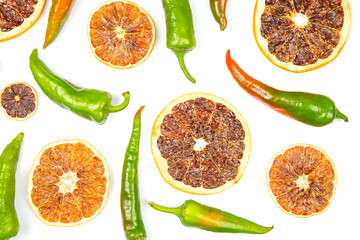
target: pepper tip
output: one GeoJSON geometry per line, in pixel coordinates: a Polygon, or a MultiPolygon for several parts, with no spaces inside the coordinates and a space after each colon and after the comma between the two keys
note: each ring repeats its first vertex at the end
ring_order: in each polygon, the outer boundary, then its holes
{"type": "Polygon", "coordinates": [[[20,132],[17,136],[17,137],[22,139],[24,137],[24,133],[22,132],[20,132]]]}
{"type": "Polygon", "coordinates": [[[228,59],[230,56],[230,50],[229,48],[226,52],[226,58],[228,59]]]}
{"type": "Polygon", "coordinates": [[[36,48],[34,48],[31,53],[30,56],[30,58],[35,58],[33,57],[37,58],[38,56],[38,49],[36,48]]]}
{"type": "Polygon", "coordinates": [[[142,105],[139,109],[136,114],[141,114],[141,113],[145,107],[145,105],[142,105]]]}

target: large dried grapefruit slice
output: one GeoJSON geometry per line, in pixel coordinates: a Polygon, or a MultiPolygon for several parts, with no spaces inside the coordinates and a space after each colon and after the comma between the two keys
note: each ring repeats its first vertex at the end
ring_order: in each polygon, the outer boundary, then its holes
{"type": "Polygon", "coordinates": [[[319,68],[327,64],[336,58],[341,51],[348,37],[351,23],[351,17],[350,8],[347,0],[257,0],[254,13],[253,25],[253,29],[256,41],[263,54],[274,64],[283,69],[294,72],[305,72],[319,68]]]}
{"type": "Polygon", "coordinates": [[[312,145],[304,144],[296,144],[284,149],[273,158],[269,166],[267,177],[268,188],[274,200],[280,209],[289,214],[298,217],[310,217],[324,212],[330,205],[334,196],[336,185],[336,172],[334,164],[327,154],[322,150],[312,145]]]}
{"type": "Polygon", "coordinates": [[[89,18],[88,31],[88,36],[91,49],[96,58],[102,62],[112,67],[122,69],[133,67],[139,65],[147,59],[151,53],[155,42],[156,35],[154,22],[150,16],[146,11],[136,4],[126,0],[112,0],[104,3],[95,9],[89,18]]]}
{"type": "Polygon", "coordinates": [[[153,156],[159,170],[165,181],[177,189],[185,192],[204,195],[218,193],[228,188],[239,181],[244,172],[247,165],[250,153],[251,143],[250,131],[245,120],[238,110],[226,101],[216,96],[205,93],[192,93],[181,96],[169,103],[162,111],[157,118],[152,129],[151,140],[151,144],[153,156]]]}
{"type": "Polygon", "coordinates": [[[23,33],[32,27],[39,18],[44,8],[45,0],[2,0],[0,3],[0,42],[8,40],[16,37],[23,33]]]}
{"type": "Polygon", "coordinates": [[[28,187],[28,197],[31,208],[39,219],[46,224],[54,226],[75,226],[90,221],[100,213],[104,206],[108,195],[110,183],[110,176],[108,166],[103,156],[92,146],[88,143],[82,140],[64,140],[51,143],[43,148],[34,162],[29,176],[28,187]]]}

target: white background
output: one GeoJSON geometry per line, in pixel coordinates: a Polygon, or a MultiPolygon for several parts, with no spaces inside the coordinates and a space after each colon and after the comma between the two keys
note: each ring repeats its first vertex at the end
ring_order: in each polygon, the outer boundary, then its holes
{"type": "Polygon", "coordinates": [[[141,105],[146,105],[142,115],[142,131],[140,161],[139,165],[142,214],[149,239],[159,240],[172,239],[260,239],[325,239],[331,237],[347,237],[351,239],[358,239],[359,194],[358,178],[360,166],[359,149],[360,118],[359,83],[359,44],[360,34],[359,17],[360,1],[349,0],[352,11],[352,27],[349,38],[343,50],[336,60],[322,68],[308,73],[296,74],[281,70],[272,64],[262,55],[255,42],[252,30],[252,18],[255,1],[242,1],[229,0],[227,8],[228,28],[221,32],[211,13],[208,1],[191,0],[198,47],[184,57],[189,70],[197,81],[196,85],[191,84],[181,72],[175,56],[166,46],[164,14],[161,1],[134,0],[151,15],[156,25],[157,37],[153,52],[142,65],[126,70],[117,70],[102,64],[92,55],[86,34],[88,15],[105,0],[76,1],[70,17],[57,39],[44,51],[42,47],[51,1],[47,1],[44,11],[40,19],[29,31],[17,38],[0,44],[0,88],[15,81],[24,81],[32,85],[38,93],[39,108],[33,117],[23,122],[10,120],[0,112],[0,146],[1,150],[22,130],[25,134],[16,176],[16,206],[21,227],[19,234],[14,239],[26,240],[33,239],[125,239],[122,227],[119,205],[122,164],[131,131],[133,116],[141,105]],[[248,166],[241,180],[234,186],[219,194],[207,196],[199,196],[183,193],[173,188],[162,179],[153,160],[150,147],[151,127],[157,115],[168,102],[183,94],[196,91],[212,93],[229,101],[241,112],[249,124],[252,135],[252,150],[248,166]],[[38,153],[46,144],[57,140],[81,138],[95,146],[107,159],[111,173],[111,187],[107,202],[101,214],[93,220],[80,226],[65,228],[47,226],[36,218],[29,206],[27,198],[27,179],[32,164],[38,153]],[[311,143],[325,150],[335,163],[338,175],[338,185],[334,199],[329,209],[320,215],[305,219],[296,218],[286,214],[277,207],[268,193],[266,182],[266,170],[270,160],[278,151],[293,143],[311,143]],[[274,87],[285,90],[304,91],[327,95],[335,101],[339,109],[350,118],[348,123],[339,120],[325,127],[319,128],[309,126],[283,116],[267,108],[242,90],[232,78],[225,64],[225,52],[230,48],[232,56],[248,74],[274,87]],[[131,104],[122,112],[111,114],[103,126],[81,118],[51,102],[42,92],[34,80],[28,66],[28,58],[33,48],[38,48],[40,57],[55,73],[79,86],[109,91],[114,97],[114,104],[120,103],[122,91],[131,91],[131,104]],[[175,216],[155,211],[148,206],[146,202],[151,201],[168,206],[178,206],[187,199],[193,199],[205,204],[225,210],[263,225],[275,227],[273,231],[265,235],[231,234],[220,234],[184,227],[175,216]]]}

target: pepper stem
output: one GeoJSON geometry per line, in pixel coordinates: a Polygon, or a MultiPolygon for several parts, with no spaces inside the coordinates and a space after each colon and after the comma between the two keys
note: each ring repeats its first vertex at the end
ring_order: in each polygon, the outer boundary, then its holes
{"type": "Polygon", "coordinates": [[[345,120],[343,121],[348,122],[349,121],[347,116],[342,113],[337,109],[336,108],[335,114],[335,118],[345,120]]]}
{"type": "Polygon", "coordinates": [[[120,104],[116,106],[110,105],[109,105],[107,109],[109,113],[119,112],[120,111],[124,109],[128,106],[130,99],[130,94],[129,92],[125,92],[122,94],[124,98],[124,101],[120,104]]]}
{"type": "Polygon", "coordinates": [[[154,209],[161,212],[170,213],[175,215],[179,217],[180,217],[182,212],[183,206],[181,206],[174,208],[170,208],[158,205],[150,201],[150,202],[147,203],[154,209]]]}
{"type": "Polygon", "coordinates": [[[196,82],[196,81],[191,75],[188,71],[184,61],[184,56],[186,53],[185,51],[177,50],[173,50],[173,51],[177,57],[179,63],[182,70],[184,74],[188,79],[191,82],[195,84],[196,82]]]}

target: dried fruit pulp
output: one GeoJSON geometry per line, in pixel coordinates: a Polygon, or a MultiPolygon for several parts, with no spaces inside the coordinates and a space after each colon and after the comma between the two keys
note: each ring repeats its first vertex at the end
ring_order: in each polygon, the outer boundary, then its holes
{"type": "Polygon", "coordinates": [[[105,159],[95,148],[88,143],[82,140],[64,140],[52,143],[46,146],[38,155],[32,167],[29,178],[28,185],[28,197],[31,208],[39,219],[46,224],[56,226],[73,226],[81,224],[91,220],[99,214],[105,205],[110,185],[110,179],[109,170],[105,159]]]}
{"type": "Polygon", "coordinates": [[[23,33],[32,27],[34,23],[38,20],[43,10],[45,4],[45,0],[24,0],[20,1],[10,0],[0,1],[0,42],[8,40],[16,37],[23,33]]]}
{"type": "Polygon", "coordinates": [[[341,51],[347,39],[350,30],[351,20],[350,8],[347,0],[257,0],[254,13],[254,19],[253,28],[256,41],[260,49],[267,58],[273,63],[279,67],[292,72],[303,72],[313,70],[323,66],[335,59],[341,51]]]}
{"type": "Polygon", "coordinates": [[[268,188],[274,200],[280,209],[289,214],[298,217],[308,217],[319,214],[325,211],[330,205],[334,195],[336,187],[336,172],[335,167],[331,159],[327,156],[325,152],[319,148],[308,144],[295,144],[283,150],[274,157],[269,166],[267,177],[268,188]]]}
{"type": "Polygon", "coordinates": [[[181,96],[167,105],[157,118],[153,126],[151,140],[151,144],[153,156],[159,170],[165,181],[177,189],[187,192],[197,194],[212,194],[220,192],[228,188],[239,181],[246,167],[249,157],[251,144],[250,132],[247,123],[238,110],[234,108],[231,104],[220,98],[206,93],[192,93],[181,96]]]}
{"type": "Polygon", "coordinates": [[[2,90],[1,94],[1,107],[5,113],[7,117],[11,119],[20,120],[25,120],[31,117],[36,112],[37,108],[37,96],[35,91],[29,84],[25,83],[13,83],[8,85],[2,90]]]}
{"type": "Polygon", "coordinates": [[[136,66],[140,64],[146,60],[152,51],[155,41],[155,26],[149,14],[139,6],[129,1],[122,0],[107,2],[99,6],[91,15],[89,19],[88,32],[88,36],[91,48],[95,56],[102,62],[115,68],[128,68],[136,66]]]}

